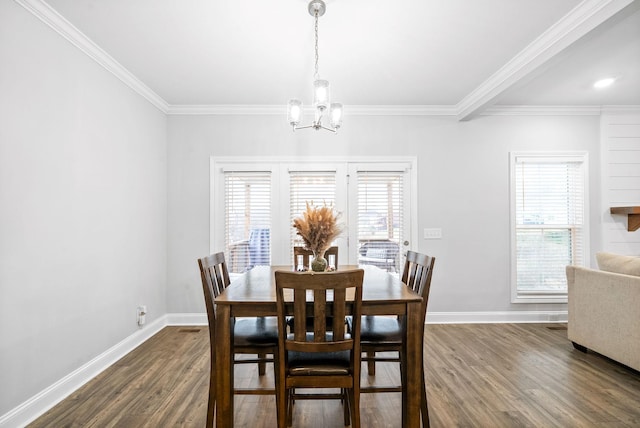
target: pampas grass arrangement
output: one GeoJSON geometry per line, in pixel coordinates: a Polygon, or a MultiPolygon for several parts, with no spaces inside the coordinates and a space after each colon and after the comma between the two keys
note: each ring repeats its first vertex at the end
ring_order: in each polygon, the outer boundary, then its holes
{"type": "Polygon", "coordinates": [[[322,254],[329,248],[331,244],[340,234],[342,230],[338,222],[339,214],[335,212],[334,208],[325,204],[322,207],[314,206],[312,200],[310,204],[307,200],[305,210],[300,217],[294,219],[293,223],[293,227],[297,230],[297,234],[302,238],[306,248],[312,251],[317,255],[322,254]]]}

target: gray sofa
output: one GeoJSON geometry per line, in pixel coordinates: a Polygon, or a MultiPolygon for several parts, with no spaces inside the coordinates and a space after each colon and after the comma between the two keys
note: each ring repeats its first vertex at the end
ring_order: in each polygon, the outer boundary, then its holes
{"type": "Polygon", "coordinates": [[[590,349],[636,370],[640,370],[640,258],[606,253],[597,253],[599,270],[567,265],[566,271],[568,283],[568,337],[573,343],[575,348],[585,352],[590,349]]]}

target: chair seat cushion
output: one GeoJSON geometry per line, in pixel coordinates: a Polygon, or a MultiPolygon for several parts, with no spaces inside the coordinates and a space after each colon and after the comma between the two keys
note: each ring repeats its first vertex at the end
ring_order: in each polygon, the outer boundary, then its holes
{"type": "MultiPolygon", "coordinates": [[[[310,352],[288,351],[289,374],[293,376],[299,376],[348,375],[350,366],[350,351],[324,352],[310,352]]],[[[307,331],[306,338],[307,342],[313,342],[313,333],[307,331]]],[[[332,333],[327,331],[327,340],[332,341],[332,333]]],[[[293,339],[293,335],[289,334],[287,339],[293,339]]],[[[345,338],[347,339],[351,337],[347,334],[345,338]]]]}
{"type": "Polygon", "coordinates": [[[272,346],[277,345],[278,341],[277,317],[248,317],[246,318],[236,318],[234,326],[234,346],[272,346]]]}
{"type": "Polygon", "coordinates": [[[293,376],[303,376],[344,375],[348,375],[350,366],[350,352],[346,351],[322,353],[310,353],[290,351],[288,354],[289,364],[289,374],[293,376]]]}
{"type": "Polygon", "coordinates": [[[399,321],[395,318],[380,316],[362,316],[361,335],[361,342],[401,342],[403,337],[402,327],[399,321]]]}

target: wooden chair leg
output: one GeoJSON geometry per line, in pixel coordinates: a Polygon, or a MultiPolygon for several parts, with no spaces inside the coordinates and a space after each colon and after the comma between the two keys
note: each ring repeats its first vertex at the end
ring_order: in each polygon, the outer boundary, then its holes
{"type": "Polygon", "coordinates": [[[294,401],[293,395],[295,391],[294,389],[291,389],[287,390],[287,403],[286,422],[286,426],[288,427],[292,426],[292,420],[294,401]]]}
{"type": "Polygon", "coordinates": [[[282,371],[283,367],[280,363],[278,351],[274,351],[274,377],[276,397],[276,406],[277,428],[286,428],[287,424],[288,391],[286,388],[285,381],[282,371]]]}
{"type": "MultiPolygon", "coordinates": [[[[371,376],[375,376],[375,361],[369,360],[367,363],[368,374],[371,376]]],[[[368,358],[374,358],[375,356],[375,351],[367,351],[367,353],[366,353],[368,358]]]]}
{"type": "Polygon", "coordinates": [[[348,399],[350,411],[351,421],[351,428],[360,428],[360,415],[359,394],[352,388],[348,390],[348,395],[349,399],[348,399]]]}
{"type": "Polygon", "coordinates": [[[213,354],[211,358],[210,377],[209,392],[207,412],[207,417],[206,428],[214,428],[215,417],[214,419],[215,413],[216,391],[215,359],[213,354]]]}
{"type": "Polygon", "coordinates": [[[345,426],[349,426],[351,422],[350,421],[350,413],[349,398],[347,395],[347,389],[343,388],[341,390],[341,394],[342,396],[341,401],[343,405],[343,412],[344,424],[345,426]]]}
{"type": "MultiPolygon", "coordinates": [[[[266,371],[266,363],[263,361],[258,363],[259,376],[261,376],[265,375],[266,371]]],[[[258,353],[258,358],[263,359],[267,358],[265,353],[260,353],[259,355],[258,353]]]]}
{"type": "Polygon", "coordinates": [[[209,428],[213,428],[214,426],[215,403],[215,395],[210,391],[209,395],[207,413],[207,418],[206,427],[209,428]]]}
{"type": "Polygon", "coordinates": [[[421,414],[422,418],[423,428],[427,428],[430,427],[429,417],[428,410],[428,405],[426,391],[426,384],[424,369],[422,371],[421,394],[422,395],[421,402],[421,414]]]}

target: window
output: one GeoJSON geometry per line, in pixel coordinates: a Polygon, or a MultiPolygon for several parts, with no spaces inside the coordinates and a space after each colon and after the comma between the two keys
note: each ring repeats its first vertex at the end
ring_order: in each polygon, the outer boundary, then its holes
{"type": "Polygon", "coordinates": [[[402,247],[404,219],[403,208],[404,172],[381,171],[358,171],[357,194],[358,198],[357,207],[357,224],[359,251],[358,260],[360,264],[372,264],[391,272],[400,272],[401,266],[400,248],[402,247]]]}
{"type": "Polygon", "coordinates": [[[225,227],[225,259],[231,272],[243,272],[254,266],[270,264],[271,193],[271,177],[269,172],[232,172],[228,171],[224,173],[225,227]]]}
{"type": "Polygon", "coordinates": [[[314,159],[276,160],[211,158],[211,192],[210,209],[211,215],[210,248],[211,252],[224,250],[231,274],[240,273],[257,265],[270,264],[287,265],[293,263],[293,246],[301,243],[292,226],[293,220],[305,210],[307,200],[319,205],[324,203],[334,206],[344,226],[343,233],[334,244],[339,247],[339,265],[373,264],[393,272],[402,271],[403,254],[412,238],[409,218],[416,205],[414,159],[389,160],[347,159],[326,161],[314,159]]]}
{"type": "MultiPolygon", "coordinates": [[[[312,171],[307,171],[301,172],[289,171],[290,207],[289,216],[291,225],[294,219],[300,215],[306,208],[307,201],[319,206],[325,204],[329,206],[335,206],[336,192],[336,171],[325,172],[321,171],[316,172],[312,171]]],[[[291,227],[291,257],[293,260],[293,246],[305,246],[301,238],[291,227]]]]}
{"type": "Polygon", "coordinates": [[[512,193],[511,197],[512,219],[512,302],[566,302],[567,288],[565,269],[566,265],[583,265],[588,244],[586,213],[587,187],[586,183],[587,155],[582,153],[578,154],[542,154],[512,153],[511,158],[512,193]]]}

